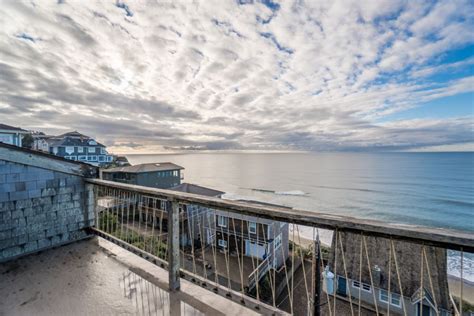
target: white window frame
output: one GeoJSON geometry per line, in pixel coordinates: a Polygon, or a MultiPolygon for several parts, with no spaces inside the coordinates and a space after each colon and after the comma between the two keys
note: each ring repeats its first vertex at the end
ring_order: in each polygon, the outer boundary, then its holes
{"type": "Polygon", "coordinates": [[[220,215],[218,215],[217,225],[220,227],[227,227],[228,223],[228,217],[220,215]]]}
{"type": "Polygon", "coordinates": [[[99,155],[98,157],[98,161],[101,162],[106,162],[106,157],[103,155],[99,155]]]}
{"type": "Polygon", "coordinates": [[[278,250],[281,246],[282,242],[282,234],[280,233],[279,235],[275,237],[274,242],[274,251],[278,250]]]}
{"type": "Polygon", "coordinates": [[[248,223],[249,233],[256,234],[257,232],[257,224],[258,223],[249,221],[248,223]]]}
{"type": "Polygon", "coordinates": [[[362,290],[367,291],[365,292],[371,293],[372,291],[372,289],[370,285],[365,283],[362,283],[362,290]]]}
{"type": "Polygon", "coordinates": [[[379,299],[381,302],[388,303],[390,300],[390,293],[386,290],[380,289],[379,294],[379,299]],[[386,297],[386,299],[382,298],[385,297],[386,297]]]}
{"type": "Polygon", "coordinates": [[[390,298],[390,304],[397,307],[401,307],[402,302],[402,298],[400,294],[395,293],[391,293],[390,298]],[[396,304],[393,301],[393,297],[394,295],[398,296],[398,302],[400,303],[396,304]]]}
{"type": "Polygon", "coordinates": [[[87,161],[87,156],[85,155],[79,155],[78,157],[78,161],[87,161]]]}
{"type": "Polygon", "coordinates": [[[380,289],[379,294],[379,300],[384,303],[386,303],[386,304],[390,302],[390,305],[397,307],[401,307],[402,302],[402,298],[400,294],[389,292],[388,290],[380,289]],[[399,304],[393,303],[393,297],[397,295],[399,304]],[[382,298],[382,293],[386,293],[383,295],[388,298],[386,300],[382,298]]]}
{"type": "Polygon", "coordinates": [[[362,282],[362,283],[356,280],[352,280],[352,287],[357,288],[359,288],[366,292],[371,293],[371,286],[368,284],[362,282]]]}
{"type": "Polygon", "coordinates": [[[95,153],[96,152],[96,148],[95,150],[96,147],[88,147],[88,153],[95,153]]]}
{"type": "Polygon", "coordinates": [[[107,154],[105,148],[101,147],[100,149],[100,153],[103,155],[107,154]]]}
{"type": "Polygon", "coordinates": [[[218,244],[220,247],[227,248],[227,241],[222,239],[218,239],[218,244]]]}
{"type": "Polygon", "coordinates": [[[84,147],[80,146],[77,147],[77,152],[79,153],[83,153],[84,151],[84,149],[83,151],[84,147]]]}

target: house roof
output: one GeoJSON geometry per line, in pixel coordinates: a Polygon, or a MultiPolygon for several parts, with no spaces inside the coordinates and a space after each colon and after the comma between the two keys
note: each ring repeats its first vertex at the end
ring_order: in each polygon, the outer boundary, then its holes
{"type": "Polygon", "coordinates": [[[179,185],[171,188],[171,190],[176,191],[195,194],[207,196],[212,197],[216,197],[221,195],[225,193],[225,192],[220,191],[193,184],[187,183],[183,183],[179,185]]]}
{"type": "Polygon", "coordinates": [[[59,138],[69,137],[86,138],[88,139],[92,138],[88,136],[80,133],[77,131],[71,131],[73,132],[69,132],[56,136],[59,138]]]}
{"type": "Polygon", "coordinates": [[[105,147],[105,145],[101,144],[90,138],[72,138],[68,136],[61,138],[60,139],[58,135],[57,137],[53,137],[48,139],[48,141],[51,147],[64,146],[78,146],[105,147]],[[95,142],[95,144],[90,144],[91,140],[95,142]]]}
{"type": "Polygon", "coordinates": [[[168,162],[162,162],[158,163],[147,163],[135,165],[112,168],[103,170],[103,172],[110,173],[116,172],[135,173],[141,173],[161,171],[177,170],[181,170],[185,168],[178,165],[168,162]]]}
{"type": "Polygon", "coordinates": [[[15,127],[8,125],[0,123],[0,130],[9,130],[22,133],[27,133],[29,132],[25,130],[18,127],[15,127]]]}
{"type": "MultiPolygon", "coordinates": [[[[375,287],[387,290],[389,282],[389,274],[391,290],[397,293],[403,292],[404,296],[410,298],[420,289],[422,270],[420,270],[422,257],[421,253],[423,245],[401,240],[391,240],[387,238],[364,235],[364,244],[360,233],[339,231],[337,241],[333,234],[329,266],[334,273],[334,263],[336,259],[334,248],[337,252],[337,274],[343,276],[347,275],[348,279],[357,280],[361,279],[363,283],[371,285],[371,273],[375,287]],[[392,258],[396,253],[398,263],[401,265],[397,275],[394,259],[390,262],[390,254],[391,242],[393,245],[392,258]],[[380,269],[380,279],[376,278],[375,265],[380,269]],[[360,264],[361,244],[362,246],[362,270],[360,264]],[[345,264],[342,259],[341,243],[343,247],[345,264]],[[402,291],[399,290],[398,275],[401,281],[402,291]],[[367,260],[367,255],[370,261],[370,268],[367,260]]],[[[426,253],[426,259],[429,263],[430,276],[427,267],[423,270],[423,280],[429,280],[431,275],[435,293],[430,294],[436,298],[438,306],[444,309],[449,309],[449,295],[447,273],[447,254],[446,249],[424,245],[426,253]]]]}
{"type": "Polygon", "coordinates": [[[37,166],[37,167],[60,171],[71,168],[67,166],[77,166],[71,169],[80,170],[81,174],[96,178],[98,174],[98,168],[83,162],[69,160],[62,157],[51,154],[22,147],[6,144],[0,142],[0,160],[4,160],[31,165],[37,166]]]}

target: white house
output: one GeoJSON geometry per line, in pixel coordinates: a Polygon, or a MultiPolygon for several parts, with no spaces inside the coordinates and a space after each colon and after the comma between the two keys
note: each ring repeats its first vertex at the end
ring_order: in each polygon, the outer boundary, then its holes
{"type": "Polygon", "coordinates": [[[25,134],[28,134],[29,132],[18,127],[15,127],[0,123],[0,142],[21,147],[22,145],[22,140],[25,134]]]}

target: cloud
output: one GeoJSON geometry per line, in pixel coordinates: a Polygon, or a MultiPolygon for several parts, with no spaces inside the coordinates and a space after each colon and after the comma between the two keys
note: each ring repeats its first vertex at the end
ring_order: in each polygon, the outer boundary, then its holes
{"type": "Polygon", "coordinates": [[[94,136],[108,145],[127,150],[153,150],[157,148],[351,150],[409,149],[419,147],[452,145],[472,141],[472,116],[437,119],[422,117],[391,121],[389,116],[437,99],[472,92],[474,88],[472,73],[472,55],[453,60],[449,54],[474,44],[474,6],[470,0],[428,2],[396,1],[299,1],[295,2],[253,1],[205,1],[182,4],[138,1],[84,2],[59,1],[55,3],[6,1],[0,8],[0,114],[5,123],[53,133],[74,129],[94,136]]]}

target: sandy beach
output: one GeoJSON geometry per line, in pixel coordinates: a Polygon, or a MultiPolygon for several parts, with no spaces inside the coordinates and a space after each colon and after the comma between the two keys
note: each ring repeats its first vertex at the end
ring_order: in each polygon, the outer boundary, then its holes
{"type": "MultiPolygon", "coordinates": [[[[294,233],[293,230],[292,225],[290,225],[289,240],[292,241],[301,246],[308,249],[313,243],[316,238],[316,231],[314,239],[306,237],[308,232],[303,232],[301,228],[295,228],[294,233]]],[[[323,246],[329,248],[331,247],[332,239],[333,232],[331,230],[319,229],[318,228],[320,241],[323,246]]]]}

